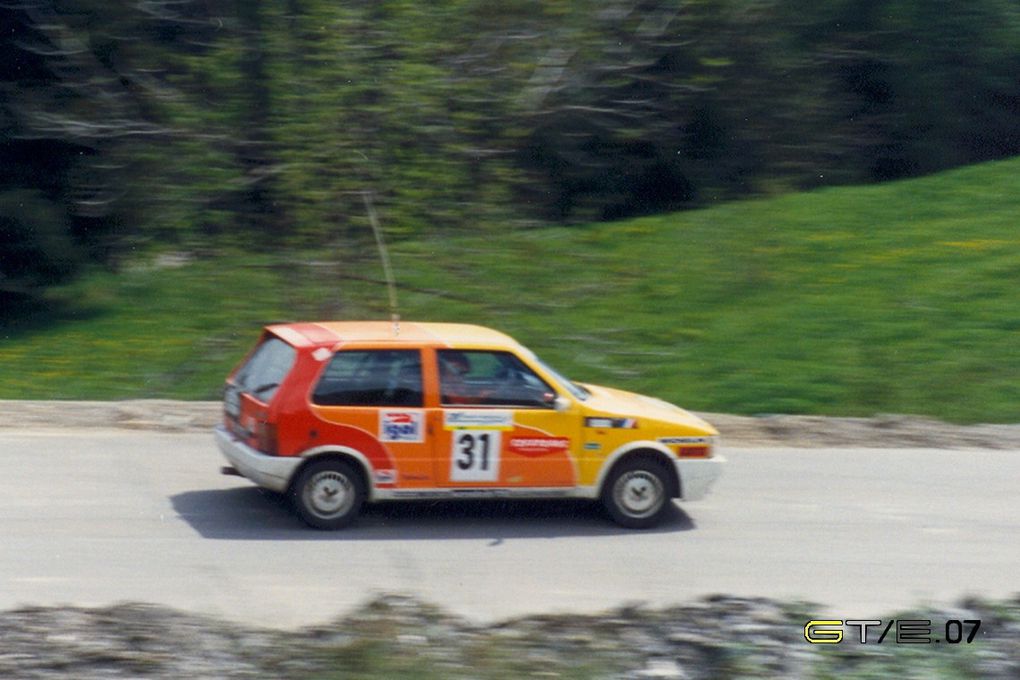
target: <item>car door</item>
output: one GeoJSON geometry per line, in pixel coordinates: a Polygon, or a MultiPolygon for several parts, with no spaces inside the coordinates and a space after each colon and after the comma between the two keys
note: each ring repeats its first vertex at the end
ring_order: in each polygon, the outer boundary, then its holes
{"type": "Polygon", "coordinates": [[[426,433],[421,353],[419,349],[389,349],[352,347],[336,352],[324,370],[311,396],[313,412],[323,421],[336,427],[323,429],[318,438],[321,445],[335,444],[350,448],[364,455],[370,462],[375,483],[399,488],[432,486],[432,459],[426,433]]]}
{"type": "Polygon", "coordinates": [[[562,413],[552,406],[558,392],[521,358],[509,351],[439,349],[434,354],[438,378],[439,405],[429,413],[434,462],[433,474],[441,487],[492,487],[543,488],[574,486],[577,478],[576,458],[580,444],[580,414],[574,408],[562,413]]]}

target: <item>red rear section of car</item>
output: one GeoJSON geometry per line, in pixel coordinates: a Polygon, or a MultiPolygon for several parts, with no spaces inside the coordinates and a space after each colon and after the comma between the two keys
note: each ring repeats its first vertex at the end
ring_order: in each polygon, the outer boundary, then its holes
{"type": "Polygon", "coordinates": [[[300,378],[294,369],[298,366],[300,354],[307,354],[307,346],[299,350],[278,334],[266,331],[255,348],[229,376],[224,389],[224,425],[249,446],[269,455],[280,455],[277,401],[285,401],[288,395],[294,395],[293,382],[300,378]]]}

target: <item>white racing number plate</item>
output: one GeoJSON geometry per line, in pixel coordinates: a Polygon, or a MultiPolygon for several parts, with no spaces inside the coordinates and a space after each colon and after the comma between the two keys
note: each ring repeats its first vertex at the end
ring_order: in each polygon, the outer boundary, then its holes
{"type": "Polygon", "coordinates": [[[500,456],[502,434],[500,430],[477,430],[473,429],[456,431],[452,439],[453,447],[451,454],[450,480],[458,482],[494,482],[499,480],[500,456]]]}
{"type": "Polygon", "coordinates": [[[507,410],[451,410],[444,412],[444,428],[452,431],[452,445],[450,463],[450,481],[455,482],[497,482],[500,477],[501,450],[503,433],[513,429],[513,413],[507,410]]]}

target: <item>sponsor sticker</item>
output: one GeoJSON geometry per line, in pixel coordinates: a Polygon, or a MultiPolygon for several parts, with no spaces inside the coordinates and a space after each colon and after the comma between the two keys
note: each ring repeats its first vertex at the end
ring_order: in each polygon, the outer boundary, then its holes
{"type": "Polygon", "coordinates": [[[590,417],[585,418],[585,427],[600,429],[637,429],[637,419],[633,418],[590,417]]]}
{"type": "Polygon", "coordinates": [[[423,411],[381,411],[380,416],[380,441],[387,442],[401,442],[420,443],[424,442],[423,411]]]}
{"type": "Polygon", "coordinates": [[[379,470],[375,472],[374,478],[377,484],[396,484],[397,470],[379,470]]]}
{"type": "Polygon", "coordinates": [[[449,430],[477,429],[496,430],[513,430],[513,415],[511,411],[497,410],[445,410],[444,415],[444,429],[449,430]]]}
{"type": "Polygon", "coordinates": [[[321,362],[330,357],[332,353],[328,348],[320,347],[313,352],[312,356],[316,361],[321,362]]]}
{"type": "Polygon", "coordinates": [[[712,444],[712,438],[708,437],[660,437],[657,441],[663,444],[668,445],[703,444],[712,444]]]}
{"type": "Polygon", "coordinates": [[[570,447],[570,439],[565,437],[520,436],[510,438],[508,447],[511,452],[527,456],[540,456],[555,453],[567,452],[570,447]]]}

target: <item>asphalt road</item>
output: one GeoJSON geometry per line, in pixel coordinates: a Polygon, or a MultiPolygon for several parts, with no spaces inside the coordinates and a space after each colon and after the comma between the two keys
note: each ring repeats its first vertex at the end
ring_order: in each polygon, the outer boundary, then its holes
{"type": "Polygon", "coordinates": [[[664,527],[644,533],[617,529],[589,504],[572,502],[502,504],[493,502],[396,505],[370,507],[355,527],[333,534],[305,529],[282,499],[217,471],[222,461],[210,436],[118,431],[6,431],[0,438],[0,611],[27,604],[105,605],[123,601],[151,602],[255,624],[283,627],[325,622],[381,592],[412,593],[472,619],[485,621],[541,612],[596,612],[633,601],[664,606],[715,593],[817,601],[819,618],[880,618],[916,604],[952,604],[965,595],[1000,597],[1020,592],[1020,494],[1020,451],[875,450],[723,449],[729,467],[709,499],[677,508],[664,527]]]}

